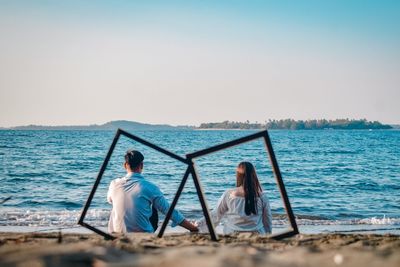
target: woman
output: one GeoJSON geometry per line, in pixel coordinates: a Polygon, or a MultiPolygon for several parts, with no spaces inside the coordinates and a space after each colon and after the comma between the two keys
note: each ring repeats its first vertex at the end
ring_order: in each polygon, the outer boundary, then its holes
{"type": "MultiPolygon", "coordinates": [[[[216,208],[211,213],[212,220],[215,226],[218,225],[223,218],[224,220],[223,234],[228,234],[236,232],[256,232],[262,234],[269,234],[272,230],[272,218],[270,206],[266,194],[263,193],[254,167],[250,162],[242,162],[237,166],[236,181],[236,188],[226,190],[219,200],[216,208]]],[[[197,222],[200,231],[207,231],[207,226],[204,218],[197,222]]]]}

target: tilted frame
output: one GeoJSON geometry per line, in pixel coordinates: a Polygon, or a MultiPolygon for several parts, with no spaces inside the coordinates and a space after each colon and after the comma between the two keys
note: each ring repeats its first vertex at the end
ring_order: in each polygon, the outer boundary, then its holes
{"type": "Polygon", "coordinates": [[[199,198],[208,229],[210,234],[213,241],[217,241],[218,239],[215,229],[213,225],[205,197],[195,169],[194,164],[191,159],[187,161],[189,165],[179,186],[177,192],[167,213],[158,234],[158,237],[162,237],[174,210],[180,196],[186,183],[189,174],[191,174],[193,179],[197,194],[199,198]]]}
{"type": "MultiPolygon", "coordinates": [[[[183,178],[182,181],[187,180],[189,173],[193,172],[193,166],[191,162],[186,159],[175,154],[152,143],[121,129],[117,129],[115,136],[104,160],[96,179],[88,198],[83,209],[80,217],[78,221],[78,224],[89,229],[98,234],[103,236],[106,239],[115,239],[116,237],[101,230],[85,222],[84,221],[85,217],[90,206],[96,191],[99,185],[103,175],[117,143],[121,135],[138,142],[157,151],[162,153],[175,159],[187,165],[188,166],[183,178]]],[[[203,208],[203,212],[209,226],[212,225],[202,189],[201,188],[198,181],[195,181],[198,196],[203,208]]],[[[167,214],[168,218],[171,216],[173,209],[170,209],[167,214]]],[[[210,233],[215,233],[214,229],[209,229],[210,233]]],[[[159,232],[158,236],[162,237],[164,231],[162,231],[161,236],[159,232]]],[[[182,182],[180,187],[183,187],[182,182]]]]}
{"type": "MultiPolygon", "coordinates": [[[[190,171],[193,177],[193,179],[199,183],[199,176],[193,163],[193,159],[222,150],[242,144],[251,141],[261,138],[264,139],[265,146],[269,155],[269,158],[281,196],[291,228],[287,231],[272,235],[269,237],[276,239],[280,239],[293,236],[299,233],[295,218],[283,181],[281,173],[276,158],[269,135],[267,129],[241,138],[208,148],[186,155],[186,157],[191,167],[190,171]]],[[[188,173],[186,173],[182,181],[177,193],[174,198],[173,203],[170,208],[165,219],[164,223],[168,221],[177,202],[182,192],[182,190],[186,181],[188,173]]],[[[212,240],[219,240],[214,230],[214,226],[209,217],[209,212],[207,212],[209,218],[205,217],[212,240]]],[[[200,190],[202,192],[201,187],[200,190]]],[[[203,204],[202,207],[204,209],[203,204]]]]}

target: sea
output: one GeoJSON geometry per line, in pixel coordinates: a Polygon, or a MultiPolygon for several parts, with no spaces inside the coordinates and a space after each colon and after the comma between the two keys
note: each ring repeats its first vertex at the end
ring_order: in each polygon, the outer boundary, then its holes
{"type": "MultiPolygon", "coordinates": [[[[273,130],[269,132],[284,184],[301,233],[355,233],[400,234],[400,130],[273,130]]],[[[20,231],[39,232],[54,231],[77,232],[88,231],[77,223],[115,134],[115,131],[35,130],[1,130],[0,138],[0,231],[20,231]]],[[[208,207],[212,211],[225,190],[235,187],[236,181],[235,173],[237,165],[242,161],[249,161],[254,164],[263,189],[268,195],[273,215],[273,233],[290,228],[284,205],[274,177],[268,155],[262,138],[240,145],[197,158],[195,164],[208,207]]],[[[122,136],[116,146],[89,208],[85,221],[93,226],[106,229],[111,208],[106,200],[107,190],[111,180],[126,175],[123,166],[125,152],[129,149],[139,150],[145,155],[143,176],[159,186],[169,201],[173,199],[188,165],[139,143],[122,136]]],[[[253,130],[175,130],[171,131],[131,131],[135,135],[182,157],[190,153],[255,133],[253,130]]],[[[203,214],[196,190],[190,175],[176,206],[190,221],[202,218],[203,214]]],[[[178,227],[174,228],[169,227],[168,231],[180,231],[178,227]]],[[[164,217],[160,213],[160,225],[164,217]]]]}

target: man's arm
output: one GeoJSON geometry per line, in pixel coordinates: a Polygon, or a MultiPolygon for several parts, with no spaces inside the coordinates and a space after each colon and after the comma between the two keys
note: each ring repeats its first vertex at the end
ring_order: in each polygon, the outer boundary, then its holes
{"type": "MultiPolygon", "coordinates": [[[[172,213],[171,218],[173,222],[173,226],[179,225],[192,232],[197,232],[198,230],[197,226],[193,225],[192,223],[185,219],[183,215],[178,211],[174,209],[172,213]]],[[[168,202],[160,190],[157,187],[155,196],[156,195],[153,200],[153,204],[155,208],[164,214],[165,214],[169,211],[170,206],[168,202]]]]}

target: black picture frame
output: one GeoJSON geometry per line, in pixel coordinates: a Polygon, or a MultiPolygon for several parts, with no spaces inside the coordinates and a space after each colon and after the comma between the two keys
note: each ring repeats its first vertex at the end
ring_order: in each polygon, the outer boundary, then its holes
{"type": "MultiPolygon", "coordinates": [[[[288,217],[291,229],[269,236],[272,238],[277,240],[296,235],[299,233],[296,221],[282,177],[274,151],[272,145],[269,135],[268,130],[264,130],[259,132],[221,144],[197,151],[186,155],[186,158],[191,167],[190,172],[195,182],[195,184],[197,191],[203,192],[202,188],[198,189],[197,187],[200,186],[199,180],[200,180],[193,162],[193,159],[242,144],[248,142],[261,138],[263,138],[272,168],[284,205],[287,217],[288,217]],[[198,185],[196,185],[197,181],[198,185]]],[[[187,179],[188,173],[186,173],[175,196],[169,211],[164,219],[162,231],[164,230],[171,216],[173,210],[182,192],[182,190],[187,179]]],[[[210,219],[208,209],[207,207],[207,213],[208,217],[205,217],[212,240],[217,241],[218,239],[214,229],[214,226],[210,219]]],[[[202,203],[202,207],[204,211],[203,203],[205,199],[202,203]]],[[[158,236],[161,237],[163,232],[160,233],[162,234],[158,236]]]]}
{"type": "Polygon", "coordinates": [[[188,162],[189,165],[181,182],[176,193],[174,198],[162,224],[157,236],[161,238],[162,237],[170,219],[173,211],[177,203],[185,185],[189,174],[191,174],[202,209],[211,238],[213,241],[217,241],[218,239],[215,229],[213,225],[206,200],[204,196],[203,190],[199,181],[193,161],[189,159],[188,162]]]}
{"type": "MultiPolygon", "coordinates": [[[[97,228],[85,222],[84,220],[100,182],[115,148],[121,135],[140,143],[155,150],[183,163],[187,165],[186,171],[182,180],[183,181],[186,181],[189,174],[194,172],[192,162],[186,159],[154,144],[128,132],[122,129],[118,128],[112,142],[110,147],[102,164],[94,184],[91,190],[87,200],[84,206],[79,219],[78,224],[102,236],[106,239],[111,240],[115,239],[116,237],[97,228]]],[[[203,213],[207,221],[207,225],[212,226],[209,213],[203,192],[198,181],[194,178],[198,195],[203,209],[203,213]]],[[[166,217],[170,218],[174,208],[170,208],[167,213],[166,217]]],[[[159,232],[158,236],[162,237],[166,226],[165,224],[164,230],[159,232]]],[[[215,234],[214,228],[209,229],[211,235],[215,234]]],[[[182,181],[178,190],[178,192],[181,185],[183,189],[182,181]]],[[[175,207],[176,203],[170,206],[175,207]]],[[[163,220],[167,222],[169,220],[163,220]]]]}

